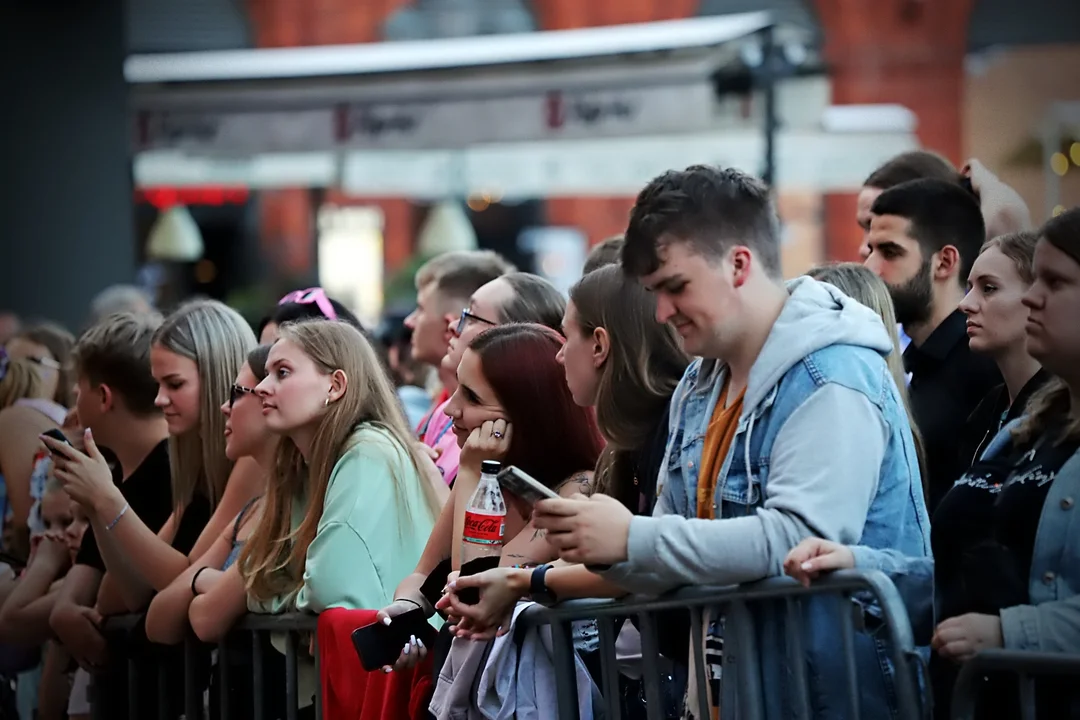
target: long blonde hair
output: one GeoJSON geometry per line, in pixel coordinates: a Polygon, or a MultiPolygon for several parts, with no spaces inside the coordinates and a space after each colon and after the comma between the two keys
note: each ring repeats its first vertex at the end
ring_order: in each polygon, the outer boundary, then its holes
{"type": "Polygon", "coordinates": [[[196,363],[199,380],[199,421],[197,429],[169,439],[172,492],[174,508],[179,511],[186,507],[197,490],[201,490],[214,508],[223,495],[233,464],[225,455],[224,418],[219,406],[229,397],[231,387],[250,350],[257,345],[251,326],[238,313],[222,303],[211,300],[196,300],[183,305],[170,315],[155,332],[152,343],[196,363]]]}
{"type": "Polygon", "coordinates": [[[43,378],[37,365],[27,359],[10,359],[0,347],[0,368],[4,369],[0,377],[0,409],[7,408],[19,400],[28,399],[43,399],[45,386],[43,378]]]}
{"type": "MultiPolygon", "coordinates": [[[[433,521],[440,505],[414,454],[411,435],[390,380],[382,370],[374,349],[358,330],[343,322],[313,320],[281,326],[279,339],[293,342],[327,376],[340,369],[348,380],[344,395],[325,410],[315,431],[307,464],[293,441],[283,438],[278,447],[274,474],[267,487],[261,519],[244,546],[238,562],[249,596],[261,601],[289,593],[299,587],[302,580],[307,551],[316,534],[330,477],[338,460],[350,449],[357,426],[366,423],[384,430],[391,437],[393,453],[402,465],[390,467],[398,503],[405,502],[404,485],[409,481],[422,483],[428,521],[433,521]],[[307,495],[307,513],[297,529],[291,529],[293,504],[307,495]]],[[[415,508],[405,508],[411,516],[415,508]]]]}
{"type": "Polygon", "coordinates": [[[913,414],[907,386],[894,307],[887,285],[870,270],[861,264],[848,262],[825,265],[813,268],[807,274],[816,280],[831,284],[845,294],[874,311],[881,317],[893,345],[893,351],[885,358],[898,390],[912,431],[918,463],[925,488],[928,478],[924,441],[913,414]]]}

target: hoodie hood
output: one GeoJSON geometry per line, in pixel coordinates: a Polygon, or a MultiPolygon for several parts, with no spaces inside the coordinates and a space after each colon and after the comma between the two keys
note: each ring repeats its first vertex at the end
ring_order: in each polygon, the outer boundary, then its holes
{"type": "Polygon", "coordinates": [[[788,370],[813,352],[838,344],[866,347],[886,356],[894,350],[893,343],[882,321],[876,312],[846,295],[832,285],[804,276],[787,282],[789,296],[750,372],[744,403],[745,410],[750,411],[763,401],[788,370]]]}

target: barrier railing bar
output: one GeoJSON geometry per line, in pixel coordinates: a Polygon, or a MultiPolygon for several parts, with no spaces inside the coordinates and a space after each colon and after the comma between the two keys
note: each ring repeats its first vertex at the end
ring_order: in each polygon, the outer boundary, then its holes
{"type": "Polygon", "coordinates": [[[263,649],[260,633],[256,631],[251,631],[252,653],[252,672],[253,706],[255,720],[266,720],[263,681],[264,662],[263,649]]]}
{"type": "Polygon", "coordinates": [[[641,640],[641,647],[643,659],[651,660],[642,664],[646,706],[646,715],[649,720],[663,720],[659,681],[660,663],[651,661],[660,657],[658,643],[656,621],[653,615],[641,612],[638,616],[638,628],[641,640]]]}
{"type": "MultiPolygon", "coordinates": [[[[1009,672],[1017,674],[1019,683],[1026,679],[1028,684],[1037,676],[1080,675],[1080,655],[1070,654],[993,649],[981,651],[961,666],[953,692],[951,716],[954,720],[974,720],[979,681],[985,674],[992,672],[1009,672]]],[[[1021,685],[1021,701],[1025,700],[1023,685],[1021,685]]],[[[1022,702],[1022,710],[1026,710],[1026,702],[1022,702]]]]}
{"type": "Polygon", "coordinates": [[[195,683],[196,677],[196,653],[195,640],[190,629],[183,643],[183,657],[184,679],[183,683],[185,720],[196,720],[202,717],[202,695],[195,683]]]}
{"type": "Polygon", "coordinates": [[[787,646],[795,687],[795,695],[797,699],[796,713],[799,720],[810,720],[809,695],[809,686],[806,670],[804,645],[803,641],[804,629],[801,603],[793,598],[787,598],[785,602],[787,637],[787,646]]]}
{"type": "Polygon", "coordinates": [[[298,663],[295,634],[290,630],[286,636],[286,714],[287,720],[297,720],[299,695],[298,690],[298,663]]]}
{"type": "MultiPolygon", "coordinates": [[[[557,621],[550,624],[552,636],[554,668],[557,692],[557,704],[560,720],[580,720],[576,674],[575,650],[573,644],[572,626],[570,622],[557,621]]],[[[523,613],[518,620],[528,617],[530,613],[523,613]]]]}
{"type": "MultiPolygon", "coordinates": [[[[128,706],[128,713],[130,717],[139,717],[138,710],[138,671],[137,664],[134,657],[127,658],[127,666],[128,682],[127,686],[128,706]]],[[[125,644],[129,641],[125,635],[125,644]]]]}
{"type": "MultiPolygon", "coordinates": [[[[608,717],[615,718],[621,718],[621,697],[615,645],[617,641],[613,618],[603,618],[597,622],[598,629],[599,651],[601,666],[602,693],[605,700],[606,712],[608,717]]],[[[645,657],[643,653],[642,660],[645,665],[645,657]]]]}
{"type": "Polygon", "coordinates": [[[746,603],[740,600],[733,600],[726,604],[725,630],[734,634],[736,643],[725,643],[723,652],[728,653],[735,646],[739,694],[738,707],[739,717],[751,720],[761,720],[765,717],[763,688],[759,671],[760,661],[757,645],[756,625],[746,603]]]}
{"type": "Polygon", "coordinates": [[[706,672],[704,656],[704,643],[705,639],[704,620],[705,608],[690,609],[691,621],[691,632],[690,643],[692,651],[693,664],[696,680],[698,707],[695,716],[702,719],[710,718],[711,714],[706,690],[708,681],[706,672]]]}
{"type": "Polygon", "coordinates": [[[219,708],[221,720],[230,720],[230,693],[231,671],[229,666],[230,656],[228,649],[228,637],[218,643],[217,651],[219,708]]]}
{"type": "Polygon", "coordinates": [[[1021,712],[1021,716],[1022,720],[1035,720],[1036,714],[1036,708],[1034,686],[1034,680],[1030,675],[1022,671],[1018,675],[1018,681],[1020,694],[1021,712]]]}
{"type": "Polygon", "coordinates": [[[157,686],[157,716],[159,720],[169,720],[168,676],[164,664],[158,664],[155,681],[157,686]]]}
{"type": "MultiPolygon", "coordinates": [[[[848,716],[854,718],[861,717],[859,694],[858,672],[855,663],[856,652],[855,641],[855,630],[853,620],[853,614],[854,606],[848,602],[841,602],[838,606],[838,617],[840,624],[843,652],[844,652],[846,685],[846,693],[848,704],[848,716]]],[[[848,600],[844,596],[842,600],[848,600]]]]}

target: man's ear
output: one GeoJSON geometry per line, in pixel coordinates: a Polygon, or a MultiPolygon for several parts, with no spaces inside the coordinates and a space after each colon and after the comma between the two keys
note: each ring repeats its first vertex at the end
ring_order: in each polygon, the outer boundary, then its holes
{"type": "Polygon", "coordinates": [[[602,327],[598,327],[593,332],[593,350],[592,354],[594,367],[598,369],[603,365],[610,353],[611,344],[610,337],[606,329],[602,327]]]}
{"type": "Polygon", "coordinates": [[[103,383],[93,389],[94,397],[99,406],[99,413],[104,414],[115,407],[116,397],[114,391],[107,385],[103,383]]]}
{"type": "Polygon", "coordinates": [[[731,264],[733,272],[732,282],[735,288],[739,288],[748,280],[753,261],[753,256],[749,248],[745,246],[734,246],[729,253],[729,260],[731,264]]]}
{"type": "Polygon", "coordinates": [[[961,264],[961,256],[959,251],[954,245],[946,245],[934,255],[934,265],[932,269],[932,275],[934,280],[946,280],[954,276],[958,278],[960,274],[961,264]]]}

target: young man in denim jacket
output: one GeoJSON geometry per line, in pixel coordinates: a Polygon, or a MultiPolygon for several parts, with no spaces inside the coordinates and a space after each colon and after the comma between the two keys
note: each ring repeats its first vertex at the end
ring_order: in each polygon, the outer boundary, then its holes
{"type": "MultiPolygon", "coordinates": [[[[829,286],[804,277],[785,284],[781,277],[779,224],[766,186],[739,171],[697,166],[657,177],[640,194],[631,215],[622,258],[623,268],[657,295],[657,321],[673,323],[689,353],[702,357],[690,366],[673,397],[666,458],[658,480],[658,500],[653,517],[635,517],[607,496],[539,502],[534,518],[566,561],[610,566],[602,575],[631,592],[655,594],[685,585],[724,585],[742,583],[782,574],[785,555],[803,538],[814,536],[900,550],[911,557],[929,555],[929,525],[911,430],[885,358],[894,349],[878,315],[829,286]],[[718,440],[723,410],[740,404],[724,439],[718,440]]],[[[806,645],[814,717],[845,717],[847,686],[834,604],[823,599],[810,602],[811,641],[806,645]]],[[[790,712],[794,701],[780,619],[758,616],[755,623],[766,693],[766,716],[778,718],[790,712]]],[[[862,717],[892,717],[895,697],[880,645],[868,636],[858,636],[857,645],[862,717]]],[[[723,687],[724,716],[738,716],[732,682],[723,687]]]]}

